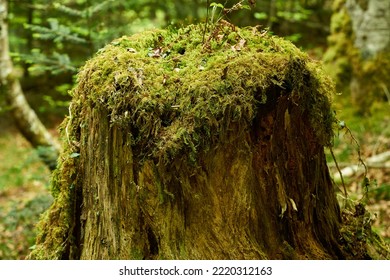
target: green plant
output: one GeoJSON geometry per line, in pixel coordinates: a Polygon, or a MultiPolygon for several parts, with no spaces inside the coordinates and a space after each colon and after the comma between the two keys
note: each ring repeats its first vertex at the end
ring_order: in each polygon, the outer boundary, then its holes
{"type": "Polygon", "coordinates": [[[52,201],[52,197],[47,194],[41,194],[25,202],[15,201],[12,202],[10,208],[0,207],[0,259],[23,259],[28,253],[30,247],[34,245],[36,232],[35,229],[35,224],[37,223],[41,213],[48,208],[52,201]]]}

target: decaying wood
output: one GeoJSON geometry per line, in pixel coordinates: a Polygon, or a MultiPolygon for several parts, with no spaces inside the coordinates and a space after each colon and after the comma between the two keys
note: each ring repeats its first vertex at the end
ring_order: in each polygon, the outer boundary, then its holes
{"type": "MultiPolygon", "coordinates": [[[[356,251],[354,228],[362,225],[355,222],[356,216],[350,215],[348,232],[343,234],[343,218],[336,197],[335,190],[326,162],[324,147],[330,145],[333,134],[334,115],[330,107],[329,96],[335,89],[317,64],[290,43],[252,28],[243,29],[226,26],[215,28],[206,48],[201,44],[205,26],[191,26],[178,30],[146,32],[118,40],[107,46],[80,71],[78,82],[72,93],[71,115],[64,122],[66,137],[58,168],[51,183],[56,197],[52,206],[41,221],[36,247],[29,257],[33,259],[325,259],[370,258],[365,239],[356,251]]],[[[364,232],[369,235],[370,225],[364,224],[364,232]]]]}

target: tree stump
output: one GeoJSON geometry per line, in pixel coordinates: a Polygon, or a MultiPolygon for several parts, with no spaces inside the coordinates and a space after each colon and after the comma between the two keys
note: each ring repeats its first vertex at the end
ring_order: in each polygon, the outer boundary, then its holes
{"type": "Polygon", "coordinates": [[[314,61],[287,41],[255,28],[238,28],[224,22],[208,27],[192,25],[178,30],[156,30],[118,39],[105,47],[85,65],[79,74],[68,116],[61,127],[64,147],[52,184],[55,202],[42,219],[36,247],[29,258],[36,259],[330,259],[349,258],[340,238],[341,214],[325,159],[324,147],[331,144],[333,118],[329,98],[334,91],[333,85],[314,61]]]}

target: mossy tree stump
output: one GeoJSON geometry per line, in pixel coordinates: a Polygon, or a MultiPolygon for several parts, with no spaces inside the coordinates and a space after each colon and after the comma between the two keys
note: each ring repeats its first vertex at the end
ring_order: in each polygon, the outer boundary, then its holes
{"type": "Polygon", "coordinates": [[[331,144],[333,119],[329,99],[334,89],[317,64],[288,42],[253,28],[239,29],[224,23],[210,27],[204,35],[204,26],[190,26],[179,30],[153,31],[119,39],[105,47],[81,69],[68,116],[62,126],[64,149],[52,182],[55,202],[42,219],[36,247],[29,258],[46,259],[328,259],[348,257],[340,243],[339,232],[341,217],[333,186],[325,160],[324,147],[331,144]]]}

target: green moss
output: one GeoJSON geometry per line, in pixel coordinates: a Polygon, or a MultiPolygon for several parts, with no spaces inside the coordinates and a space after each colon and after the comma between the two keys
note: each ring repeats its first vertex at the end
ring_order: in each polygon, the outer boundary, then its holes
{"type": "MultiPolygon", "coordinates": [[[[287,96],[291,106],[297,106],[303,115],[308,118],[319,143],[326,146],[331,144],[334,117],[330,109],[330,98],[334,91],[334,87],[317,62],[313,61],[291,43],[253,28],[235,28],[224,25],[213,26],[205,34],[203,26],[192,25],[178,30],[154,30],[118,39],[99,51],[80,71],[77,85],[72,91],[73,98],[70,108],[70,114],[61,127],[64,146],[58,168],[53,177],[52,192],[56,199],[52,207],[42,220],[36,248],[30,257],[40,259],[72,258],[73,243],[77,198],[77,187],[82,176],[77,176],[78,158],[71,155],[80,154],[79,147],[87,142],[87,135],[80,135],[81,126],[85,130],[85,115],[90,108],[97,108],[99,112],[107,113],[107,119],[115,129],[123,129],[130,138],[124,142],[131,144],[132,155],[137,165],[149,160],[169,165],[175,157],[197,164],[200,152],[222,145],[232,137],[250,129],[255,118],[264,110],[272,109],[280,96],[287,96]]],[[[164,187],[165,183],[161,177],[161,182],[157,182],[159,203],[171,200],[174,194],[164,187]]],[[[141,255],[136,251],[131,251],[132,256],[136,258],[141,255]]],[[[157,173],[144,165],[144,171],[157,173]]],[[[140,201],[150,198],[141,194],[140,201]]],[[[181,182],[183,189],[187,188],[186,182],[181,182]]],[[[139,184],[143,181],[143,176],[139,175],[139,184]]],[[[117,167],[113,167],[113,172],[118,174],[117,167]]]]}
{"type": "Polygon", "coordinates": [[[354,206],[356,209],[343,209],[342,215],[343,219],[343,224],[340,233],[340,240],[343,245],[344,250],[355,259],[390,259],[390,248],[371,228],[373,214],[367,211],[364,204],[358,203],[354,206]]]}
{"type": "Polygon", "coordinates": [[[318,66],[291,43],[275,36],[267,35],[254,28],[246,28],[240,29],[222,25],[214,26],[205,35],[203,26],[192,25],[178,30],[156,30],[118,39],[99,51],[98,55],[86,63],[80,73],[78,86],[73,90],[73,103],[89,102],[95,106],[107,107],[111,123],[130,128],[134,148],[141,159],[145,157],[168,160],[179,154],[187,154],[190,160],[195,161],[197,152],[201,149],[206,149],[228,132],[229,124],[234,123],[250,125],[259,110],[259,105],[268,102],[270,88],[279,88],[280,94],[292,94],[294,99],[308,101],[300,106],[310,114],[314,124],[319,127],[318,133],[321,141],[328,144],[331,131],[331,116],[323,116],[329,113],[329,97],[333,88],[320,71],[316,70],[318,66]]]}
{"type": "Polygon", "coordinates": [[[72,225],[74,225],[74,212],[73,214],[75,199],[74,183],[76,172],[76,163],[77,159],[70,156],[71,152],[66,144],[60,158],[59,164],[52,177],[51,188],[52,195],[55,199],[54,202],[48,210],[42,216],[37,226],[38,231],[35,249],[31,253],[28,258],[41,260],[44,259],[62,259],[68,253],[69,245],[72,241],[71,237],[72,225]]]}

